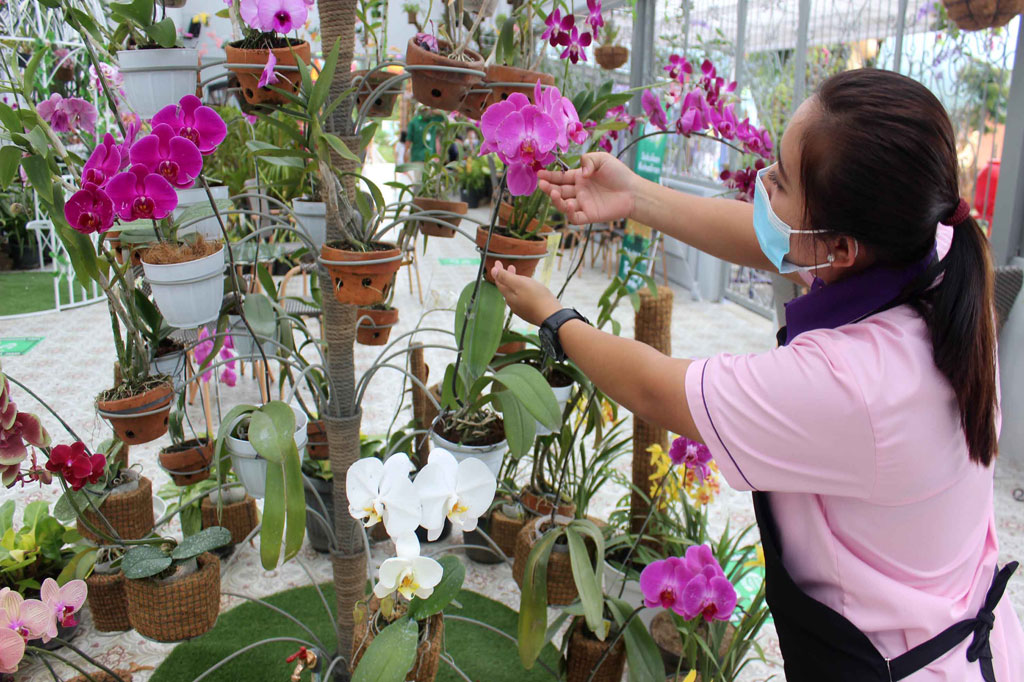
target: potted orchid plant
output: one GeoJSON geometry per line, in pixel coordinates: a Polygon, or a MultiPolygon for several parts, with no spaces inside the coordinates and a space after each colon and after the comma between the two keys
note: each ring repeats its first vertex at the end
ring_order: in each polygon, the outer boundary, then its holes
{"type": "Polygon", "coordinates": [[[431,123],[424,135],[432,133],[442,153],[430,152],[423,164],[420,187],[412,201],[419,218],[417,225],[418,231],[426,237],[452,238],[468,208],[465,202],[449,199],[457,186],[456,162],[449,162],[447,149],[455,142],[460,131],[464,130],[471,124],[448,119],[431,123]]]}
{"type": "MultiPolygon", "coordinates": [[[[483,57],[467,47],[483,17],[483,8],[473,17],[461,17],[453,3],[444,3],[445,19],[438,31],[441,37],[432,33],[419,32],[409,40],[406,50],[406,65],[411,66],[413,97],[425,106],[450,111],[456,110],[470,89],[479,83],[485,74],[483,57]],[[464,25],[469,18],[469,27],[464,25]]],[[[432,13],[428,7],[427,17],[432,13]]]]}
{"type": "Polygon", "coordinates": [[[239,0],[229,8],[233,23],[244,35],[243,39],[224,45],[230,70],[237,75],[245,100],[251,104],[283,104],[289,101],[289,96],[297,92],[302,78],[299,70],[276,71],[280,66],[295,67],[300,63],[310,64],[310,46],[307,41],[286,37],[289,33],[302,27],[306,22],[312,1],[302,0],[239,0]],[[264,65],[262,69],[238,66],[242,64],[264,65]]]}
{"type": "Polygon", "coordinates": [[[619,30],[613,21],[609,20],[605,25],[603,31],[598,34],[599,45],[594,50],[595,59],[604,70],[615,70],[626,64],[629,58],[629,49],[618,43],[619,30]]]}

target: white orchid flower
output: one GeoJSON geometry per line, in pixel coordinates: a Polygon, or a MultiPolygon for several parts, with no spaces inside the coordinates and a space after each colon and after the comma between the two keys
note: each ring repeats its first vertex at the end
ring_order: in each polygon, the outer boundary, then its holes
{"type": "Polygon", "coordinates": [[[408,600],[415,596],[424,599],[429,597],[443,576],[443,568],[435,559],[419,556],[419,543],[414,533],[395,538],[396,552],[397,556],[384,560],[379,569],[379,579],[374,588],[375,594],[380,600],[396,591],[408,600]]]}
{"type": "Polygon", "coordinates": [[[488,466],[477,458],[467,458],[459,463],[449,451],[434,448],[427,463],[416,477],[414,484],[422,505],[422,526],[428,530],[428,539],[433,541],[441,534],[446,517],[456,527],[464,531],[472,531],[476,529],[479,517],[487,512],[496,492],[496,479],[488,466]]]}
{"type": "Polygon", "coordinates": [[[350,513],[353,518],[361,520],[367,528],[382,521],[389,535],[393,538],[412,533],[421,521],[421,505],[415,488],[409,477],[414,468],[407,455],[400,453],[390,457],[384,462],[374,457],[361,459],[351,465],[346,475],[346,486],[350,513]]]}

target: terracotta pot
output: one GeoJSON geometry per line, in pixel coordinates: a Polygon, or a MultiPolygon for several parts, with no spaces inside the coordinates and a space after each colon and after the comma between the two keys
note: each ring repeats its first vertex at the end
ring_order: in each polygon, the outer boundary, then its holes
{"type": "Polygon", "coordinates": [[[525,350],[526,345],[524,341],[512,341],[500,345],[496,350],[496,355],[508,355],[525,350]]]}
{"type": "Polygon", "coordinates": [[[591,679],[595,682],[618,682],[622,679],[626,656],[625,653],[624,638],[619,638],[612,652],[608,654],[595,672],[595,668],[608,649],[613,635],[609,634],[605,642],[587,635],[585,624],[579,619],[575,619],[570,627],[570,632],[566,655],[567,682],[586,682],[591,679]]]}
{"type": "MultiPolygon", "coordinates": [[[[416,67],[450,67],[475,70],[481,73],[448,72],[429,68],[410,69],[411,74],[413,97],[425,106],[450,111],[457,109],[469,89],[481,81],[484,74],[483,60],[480,55],[470,50],[464,51],[467,61],[457,61],[441,55],[430,52],[415,44],[415,39],[410,39],[407,45],[406,65],[416,67]]],[[[451,49],[446,41],[438,40],[439,46],[442,52],[451,49]]]]}
{"type": "MultiPolygon", "coordinates": [[[[413,205],[421,211],[447,211],[464,216],[468,210],[467,202],[445,200],[425,197],[417,197],[412,200],[413,205]]],[[[455,228],[441,224],[428,218],[421,218],[417,224],[420,233],[429,237],[450,238],[455,236],[455,228]]],[[[461,218],[453,217],[439,217],[437,218],[457,227],[461,222],[461,218]]]]}
{"type": "MultiPolygon", "coordinates": [[[[504,201],[499,204],[498,219],[498,226],[506,227],[511,223],[513,212],[513,206],[509,203],[504,201]]],[[[551,232],[552,228],[547,225],[540,225],[538,220],[535,218],[530,220],[528,228],[532,233],[545,234],[551,232]]]]}
{"type": "Polygon", "coordinates": [[[96,408],[104,418],[108,420],[119,439],[128,444],[141,444],[150,442],[162,436],[167,432],[169,411],[175,394],[171,384],[167,383],[156,387],[138,395],[116,400],[106,401],[96,400],[96,408]]]}
{"type": "Polygon", "coordinates": [[[210,439],[204,442],[195,439],[184,442],[181,446],[172,446],[159,451],[159,462],[162,468],[169,474],[176,485],[181,486],[187,486],[209,478],[214,444],[210,439]]]}
{"type": "MultiPolygon", "coordinates": [[[[527,511],[537,516],[549,516],[554,506],[553,502],[549,497],[540,495],[528,489],[523,489],[520,494],[520,503],[527,511]]],[[[575,503],[569,502],[570,503],[559,504],[556,514],[562,516],[571,518],[575,516],[576,507],[575,503]]]]}
{"type": "MultiPolygon", "coordinates": [[[[515,265],[517,274],[528,277],[532,277],[540,261],[545,257],[547,250],[547,241],[543,239],[525,240],[503,236],[495,233],[491,235],[489,246],[485,255],[485,263],[484,272],[486,280],[493,283],[493,279],[490,272],[496,260],[503,260],[503,266],[515,265]],[[516,256],[516,258],[503,259],[503,256],[516,256]],[[527,258],[521,258],[517,256],[531,256],[527,258]]],[[[477,228],[476,243],[483,251],[488,245],[488,229],[481,226],[477,228]]]]}
{"type": "MultiPolygon", "coordinates": [[[[238,77],[241,90],[246,100],[252,104],[283,104],[289,102],[285,96],[266,87],[260,89],[258,82],[271,51],[277,59],[277,66],[296,66],[299,58],[305,65],[310,63],[310,47],[309,42],[303,41],[288,47],[269,49],[240,49],[235,42],[224,45],[228,64],[253,64],[254,68],[228,67],[238,77]]],[[[281,70],[277,72],[279,81],[273,86],[285,91],[297,92],[301,83],[300,73],[296,70],[281,70]]]]}
{"type": "Polygon", "coordinates": [[[466,90],[462,100],[459,105],[458,110],[461,114],[472,120],[480,120],[491,101],[491,91],[481,84],[466,90]]]}
{"type": "Polygon", "coordinates": [[[104,632],[126,631],[132,628],[128,618],[125,579],[124,575],[120,571],[115,574],[104,574],[94,573],[85,579],[88,588],[87,599],[94,626],[97,631],[104,632]]]}
{"type": "Polygon", "coordinates": [[[622,66],[628,61],[629,55],[629,49],[623,46],[600,46],[595,49],[594,54],[596,60],[601,67],[607,70],[613,70],[622,66]]]}
{"type": "Polygon", "coordinates": [[[407,14],[407,20],[409,24],[414,26],[417,25],[417,12],[408,11],[407,14]]]}
{"type": "Polygon", "coordinates": [[[242,501],[222,505],[219,515],[216,503],[210,500],[208,496],[203,498],[200,506],[202,518],[202,527],[207,528],[215,526],[225,527],[231,534],[231,541],[233,545],[241,544],[255,528],[258,522],[258,512],[255,499],[247,494],[242,501]]]}
{"type": "Polygon", "coordinates": [[[398,322],[399,312],[397,308],[382,310],[370,308],[359,308],[357,314],[357,342],[362,345],[373,346],[385,345],[390,337],[391,330],[398,322]],[[371,320],[362,319],[367,317],[371,320]]]}
{"type": "Polygon", "coordinates": [[[329,458],[329,446],[327,438],[326,426],[323,420],[318,420],[314,421],[310,421],[307,426],[307,454],[311,459],[320,460],[325,460],[329,458]]]}
{"type": "MultiPolygon", "coordinates": [[[[578,593],[572,573],[571,561],[567,546],[556,544],[550,555],[547,568],[547,605],[568,605],[577,599],[578,593]]],[[[517,535],[514,555],[513,576],[517,584],[522,587],[524,580],[526,564],[531,551],[539,539],[536,533],[537,526],[548,521],[547,517],[538,517],[525,524],[517,535]]]]}
{"type": "Polygon", "coordinates": [[[491,92],[489,103],[493,103],[505,100],[514,92],[520,92],[533,101],[535,86],[539,78],[542,85],[553,86],[555,82],[554,76],[542,72],[502,65],[492,65],[487,68],[486,83],[490,84],[491,92]],[[523,85],[494,85],[499,83],[523,83],[523,85]]]}
{"type": "MultiPolygon", "coordinates": [[[[377,88],[395,75],[386,71],[374,71],[367,78],[367,70],[353,72],[353,79],[358,78],[362,79],[357,92],[357,111],[361,111],[365,102],[374,92],[377,88]]],[[[393,86],[378,93],[366,110],[366,115],[370,117],[389,117],[393,113],[396,100],[401,93],[400,86],[393,86]]]]}
{"type": "Polygon", "coordinates": [[[398,248],[391,244],[384,244],[388,249],[363,252],[352,251],[332,247],[325,244],[321,249],[321,257],[326,261],[336,261],[326,266],[332,278],[335,298],[340,303],[367,306],[383,302],[393,284],[394,275],[401,265],[401,253],[398,248]],[[387,262],[367,265],[361,265],[359,261],[378,260],[391,259],[387,262]],[[338,261],[343,261],[352,265],[340,265],[338,261]]]}
{"type": "MultiPolygon", "coordinates": [[[[420,639],[416,652],[416,658],[413,666],[404,679],[408,682],[433,682],[438,672],[441,652],[443,648],[444,622],[442,614],[436,614],[420,624],[420,639]]],[[[377,634],[369,626],[369,620],[379,609],[379,603],[376,597],[372,597],[368,605],[370,616],[355,624],[353,635],[353,645],[351,670],[354,671],[363,655],[377,634]]]]}
{"type": "MultiPolygon", "coordinates": [[[[139,477],[138,487],[134,490],[108,495],[99,507],[100,512],[121,539],[140,539],[149,534],[154,526],[154,518],[151,480],[145,477],[139,477]]],[[[91,508],[83,510],[82,517],[93,527],[109,533],[107,526],[91,508]]],[[[81,536],[98,544],[104,541],[95,534],[79,519],[76,526],[81,536]]]]}
{"type": "Polygon", "coordinates": [[[173,642],[196,637],[210,630],[216,622],[220,604],[220,566],[218,558],[208,552],[198,557],[199,570],[189,576],[167,583],[161,583],[151,579],[127,580],[128,614],[132,625],[140,635],[161,642],[173,642]]]}
{"type": "Polygon", "coordinates": [[[963,30],[976,30],[1000,27],[1006,24],[1015,16],[1024,12],[1024,0],[942,0],[950,18],[963,30]]]}

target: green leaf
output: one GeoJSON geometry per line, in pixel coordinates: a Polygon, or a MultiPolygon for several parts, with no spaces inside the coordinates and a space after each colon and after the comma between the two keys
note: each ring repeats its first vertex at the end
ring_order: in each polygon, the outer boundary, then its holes
{"type": "Polygon", "coordinates": [[[279,464],[283,458],[283,450],[274,421],[270,415],[261,410],[252,413],[248,429],[248,439],[259,455],[272,464],[279,464]]]}
{"type": "Polygon", "coordinates": [[[22,159],[22,165],[33,188],[39,193],[40,197],[45,203],[53,203],[53,182],[49,167],[44,157],[34,155],[22,159]]]}
{"type": "Polygon", "coordinates": [[[361,159],[352,152],[338,136],[330,133],[323,133],[322,137],[333,150],[336,153],[344,159],[360,163],[362,163],[361,159]]]}
{"type": "MultiPolygon", "coordinates": [[[[574,582],[579,593],[580,600],[583,606],[587,626],[600,640],[604,639],[603,598],[602,587],[600,583],[584,539],[580,535],[576,528],[570,527],[565,530],[570,552],[570,560],[574,582]]],[[[596,556],[603,558],[603,553],[596,556]]]]}
{"type": "Polygon", "coordinates": [[[310,116],[316,116],[326,101],[329,92],[330,86],[333,81],[339,57],[340,45],[340,38],[335,41],[333,47],[325,62],[323,69],[315,83],[312,87],[307,112],[310,116]]]}
{"type": "Polygon", "coordinates": [[[514,31],[516,23],[514,17],[508,17],[501,27],[497,42],[495,59],[497,63],[509,65],[514,61],[516,54],[514,43],[514,31]]]}
{"type": "Polygon", "coordinates": [[[504,429],[510,452],[514,458],[518,459],[528,453],[536,438],[536,427],[537,421],[521,402],[508,390],[494,392],[497,405],[503,416],[504,429]]]}
{"type": "Polygon", "coordinates": [[[42,60],[48,50],[37,48],[34,53],[24,71],[23,86],[23,91],[26,97],[31,100],[31,96],[35,86],[35,75],[42,60]]]}
{"type": "MultiPolygon", "coordinates": [[[[277,319],[273,305],[268,296],[264,294],[251,293],[246,295],[243,304],[243,310],[247,320],[253,331],[258,337],[274,338],[277,327],[277,319]]],[[[289,410],[294,425],[294,413],[289,410]]]]}
{"type": "Polygon", "coordinates": [[[20,134],[24,132],[24,127],[18,115],[5,103],[0,103],[0,123],[2,123],[9,133],[16,134],[20,134]]]}
{"type": "Polygon", "coordinates": [[[230,13],[228,8],[223,9],[219,10],[215,13],[215,17],[227,19],[230,18],[230,13]]]}
{"type": "Polygon", "coordinates": [[[108,6],[112,14],[116,17],[129,20],[141,27],[145,27],[150,25],[152,20],[154,5],[154,0],[132,0],[129,2],[110,2],[108,6]]]}
{"type": "Polygon", "coordinates": [[[277,286],[267,268],[262,264],[257,264],[257,276],[262,287],[266,293],[266,296],[270,297],[273,301],[278,302],[277,286]]]}
{"type": "Polygon", "coordinates": [[[173,20],[169,17],[165,17],[164,19],[145,28],[145,32],[151,39],[162,47],[167,48],[171,48],[175,47],[177,40],[177,35],[175,26],[173,20]]]}
{"type": "Polygon", "coordinates": [[[212,526],[197,533],[184,538],[180,544],[171,552],[171,558],[175,560],[183,560],[190,559],[223,546],[230,544],[232,539],[231,532],[225,528],[218,526],[212,526]]]}
{"type": "Polygon", "coordinates": [[[14,500],[9,500],[0,507],[0,536],[13,527],[13,518],[15,510],[15,504],[14,500]]]}
{"type": "Polygon", "coordinates": [[[418,641],[418,624],[407,617],[402,617],[381,631],[373,640],[362,656],[352,678],[352,682],[403,682],[415,663],[418,641]]]}
{"type": "MultiPolygon", "coordinates": [[[[224,442],[244,415],[257,409],[254,405],[240,404],[232,408],[222,420],[219,427],[214,452],[214,464],[216,468],[218,485],[224,485],[226,478],[226,474],[230,471],[231,461],[224,451],[224,442]]],[[[222,317],[218,324],[218,333],[224,332],[222,324],[226,324],[226,318],[222,317]]],[[[200,375],[206,370],[202,364],[196,371],[196,375],[200,375]]],[[[215,357],[218,351],[216,345],[210,353],[210,357],[215,357]]],[[[208,363],[211,358],[206,358],[208,363]]]]}
{"type": "Polygon", "coordinates": [[[87,13],[75,7],[69,8],[72,22],[77,24],[83,29],[94,37],[98,42],[102,42],[103,38],[98,26],[91,16],[87,13]]]}
{"type": "Polygon", "coordinates": [[[121,567],[126,579],[140,579],[152,577],[164,571],[172,565],[173,560],[158,547],[151,545],[139,545],[131,548],[127,551],[122,559],[121,567]]]}
{"type": "MultiPolygon", "coordinates": [[[[213,207],[209,201],[202,201],[202,202],[186,207],[175,220],[176,225],[180,227],[186,226],[189,223],[204,218],[214,217],[216,214],[213,207]]],[[[226,212],[234,209],[234,205],[230,199],[216,199],[215,202],[217,210],[223,217],[226,212]]],[[[152,223],[147,226],[152,232],[152,223]]],[[[123,229],[121,234],[124,235],[123,229]]]]}
{"type": "Polygon", "coordinates": [[[75,579],[85,579],[90,575],[95,565],[98,549],[90,547],[77,552],[64,567],[56,579],[59,586],[63,586],[69,581],[75,579]]]}
{"type": "Polygon", "coordinates": [[[543,647],[547,626],[547,577],[548,561],[555,542],[564,532],[564,528],[558,527],[547,531],[534,546],[528,557],[524,572],[517,631],[520,659],[524,667],[531,670],[543,647]]]}
{"type": "Polygon", "coordinates": [[[273,570],[277,565],[280,554],[285,522],[285,491],[283,465],[280,461],[270,461],[267,468],[265,497],[261,532],[260,537],[260,550],[261,564],[265,570],[273,570]]]}
{"type": "Polygon", "coordinates": [[[440,582],[435,588],[431,596],[425,599],[415,598],[410,602],[408,612],[409,618],[418,621],[443,611],[458,594],[462,587],[465,577],[465,568],[457,556],[448,555],[439,560],[444,571],[440,582]]]}
{"type": "Polygon", "coordinates": [[[544,376],[533,366],[522,364],[512,364],[504,367],[495,373],[495,379],[509,390],[535,418],[552,431],[560,431],[562,416],[554,393],[544,376]]]}
{"type": "Polygon", "coordinates": [[[293,438],[290,438],[284,453],[283,467],[285,478],[286,529],[284,545],[285,549],[284,561],[288,561],[300,551],[305,534],[306,512],[304,486],[299,455],[293,438]]]}
{"type": "Polygon", "coordinates": [[[457,303],[454,332],[456,341],[463,344],[463,361],[471,375],[470,384],[485,373],[500,343],[505,311],[504,300],[496,286],[487,282],[481,282],[475,301],[471,301],[475,285],[471,283],[464,288],[457,303]]]}
{"type": "MultiPolygon", "coordinates": [[[[659,649],[653,638],[639,617],[634,617],[623,633],[628,663],[630,682],[646,682],[653,679],[660,679],[664,674],[664,665],[659,649]]],[[[606,602],[620,628],[632,611],[630,605],[624,601],[609,597],[606,602]]]]}

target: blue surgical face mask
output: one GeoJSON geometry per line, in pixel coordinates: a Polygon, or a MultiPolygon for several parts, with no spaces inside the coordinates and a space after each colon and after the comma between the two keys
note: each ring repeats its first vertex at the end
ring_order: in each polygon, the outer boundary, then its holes
{"type": "Polygon", "coordinates": [[[833,253],[828,254],[826,263],[808,266],[799,266],[785,259],[790,250],[790,235],[795,234],[808,234],[823,233],[827,230],[802,230],[794,229],[779,217],[772,208],[768,194],[764,184],[763,177],[770,167],[757,171],[755,184],[753,226],[763,252],[780,274],[805,273],[830,266],[834,260],[833,253]]]}

